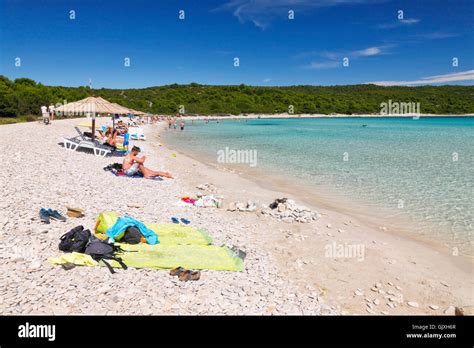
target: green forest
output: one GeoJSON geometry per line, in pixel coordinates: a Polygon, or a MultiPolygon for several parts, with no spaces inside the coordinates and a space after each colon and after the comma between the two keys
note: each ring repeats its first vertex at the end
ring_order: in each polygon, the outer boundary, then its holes
{"type": "Polygon", "coordinates": [[[0,75],[0,117],[19,118],[29,116],[40,116],[40,106],[74,101],[90,96],[99,96],[127,107],[155,114],[165,115],[176,114],[182,104],[185,115],[231,115],[257,113],[271,114],[289,112],[289,105],[293,105],[293,114],[310,113],[326,114],[337,113],[350,114],[379,113],[381,109],[380,104],[389,100],[406,103],[411,102],[420,103],[420,113],[455,114],[474,113],[474,86],[431,86],[409,87],[385,87],[365,84],[361,85],[331,86],[307,86],[269,87],[241,85],[227,86],[205,85],[194,83],[183,85],[174,84],[170,85],[137,89],[91,89],[85,86],[77,87],[46,86],[27,78],[20,78],[12,80],[0,75]]]}

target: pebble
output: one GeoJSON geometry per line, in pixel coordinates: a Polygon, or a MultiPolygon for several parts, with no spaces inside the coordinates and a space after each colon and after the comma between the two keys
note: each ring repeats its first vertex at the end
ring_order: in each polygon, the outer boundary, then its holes
{"type": "Polygon", "coordinates": [[[413,301],[409,301],[408,303],[407,301],[408,306],[416,308],[420,307],[419,306],[419,304],[418,303],[413,301]]]}
{"type": "Polygon", "coordinates": [[[447,315],[455,315],[455,307],[453,306],[449,306],[449,307],[445,309],[443,313],[447,315]]]}
{"type": "Polygon", "coordinates": [[[429,305],[429,308],[433,310],[435,310],[439,309],[439,306],[435,305],[429,305]]]}

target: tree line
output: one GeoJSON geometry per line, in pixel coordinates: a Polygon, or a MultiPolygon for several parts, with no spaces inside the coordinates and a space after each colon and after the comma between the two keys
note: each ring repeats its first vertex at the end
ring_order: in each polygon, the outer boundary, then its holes
{"type": "Polygon", "coordinates": [[[256,113],[269,114],[279,113],[310,114],[375,114],[381,112],[381,103],[393,102],[420,103],[421,113],[440,114],[455,114],[474,113],[474,86],[452,86],[386,87],[367,84],[361,85],[329,86],[310,86],[306,85],[296,86],[270,87],[239,85],[222,86],[193,83],[185,85],[174,84],[170,85],[137,89],[91,89],[85,86],[77,87],[47,86],[27,78],[20,78],[12,80],[0,75],[0,117],[18,117],[28,115],[39,115],[41,106],[74,101],[90,96],[100,96],[108,100],[130,108],[154,114],[172,115],[181,111],[188,115],[232,115],[256,113]]]}

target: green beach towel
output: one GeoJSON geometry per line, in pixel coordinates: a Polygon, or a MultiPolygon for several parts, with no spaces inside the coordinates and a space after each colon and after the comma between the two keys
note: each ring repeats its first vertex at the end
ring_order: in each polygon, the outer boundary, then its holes
{"type": "Polygon", "coordinates": [[[197,229],[189,226],[174,224],[146,224],[146,226],[157,234],[161,245],[208,245],[212,244],[212,239],[205,231],[201,229],[197,229]]]}
{"type": "MultiPolygon", "coordinates": [[[[159,244],[155,245],[141,244],[132,245],[128,244],[118,243],[123,250],[132,251],[119,254],[118,255],[128,267],[143,268],[150,268],[171,269],[179,266],[190,269],[199,269],[235,271],[243,271],[244,267],[243,262],[233,251],[226,247],[221,247],[210,245],[167,245],[159,244]]],[[[110,261],[112,267],[121,267],[116,261],[110,261]]]]}

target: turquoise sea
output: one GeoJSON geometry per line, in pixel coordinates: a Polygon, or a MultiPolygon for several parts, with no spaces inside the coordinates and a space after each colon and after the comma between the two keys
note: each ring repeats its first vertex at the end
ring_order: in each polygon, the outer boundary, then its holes
{"type": "MultiPolygon", "coordinates": [[[[375,212],[379,207],[381,214],[389,214],[392,221],[405,216],[411,220],[410,232],[422,235],[426,238],[438,240],[448,245],[458,247],[461,253],[472,255],[472,234],[474,227],[474,118],[452,117],[422,117],[418,119],[406,118],[346,118],[233,120],[186,123],[185,131],[164,131],[165,142],[186,153],[203,156],[209,161],[218,162],[218,150],[256,150],[257,160],[256,170],[265,171],[288,177],[292,181],[327,190],[339,196],[359,202],[375,212]]],[[[253,168],[243,162],[242,167],[253,168]]]]}

